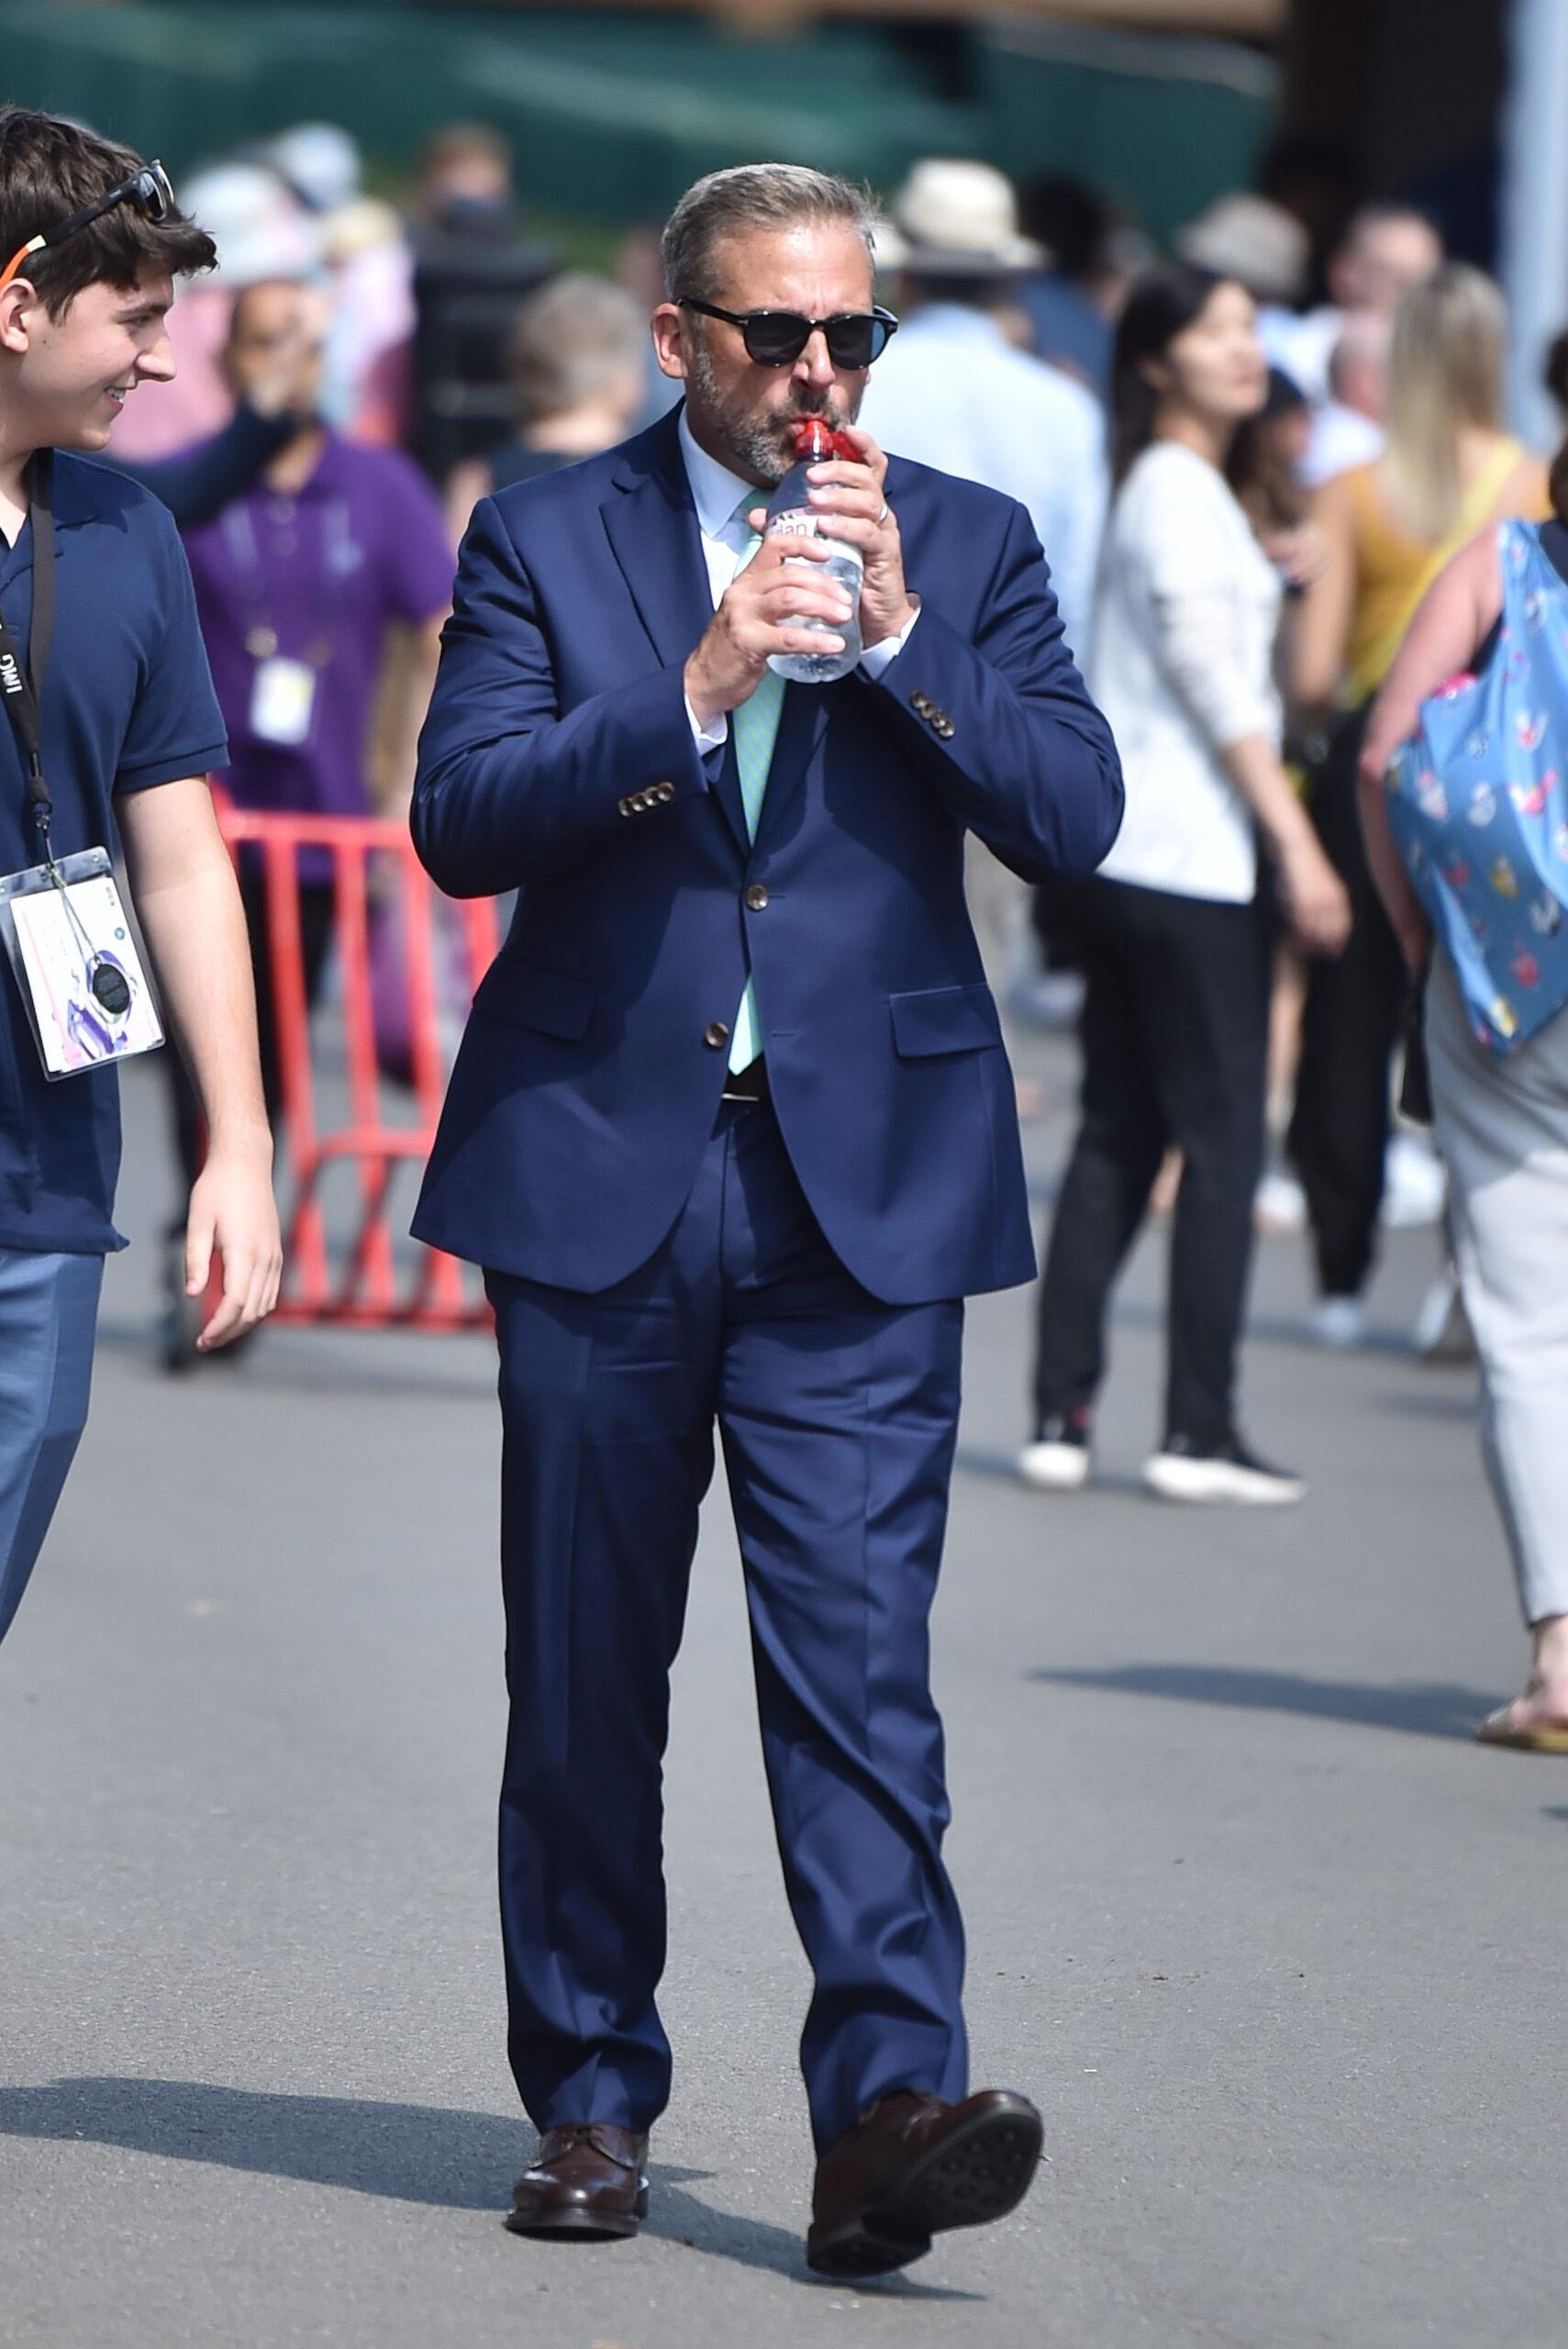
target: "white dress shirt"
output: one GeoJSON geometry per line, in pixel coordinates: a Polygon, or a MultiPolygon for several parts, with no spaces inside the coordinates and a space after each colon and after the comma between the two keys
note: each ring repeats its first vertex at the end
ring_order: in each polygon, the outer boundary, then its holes
{"type": "Polygon", "coordinates": [[[1183,896],[1249,903],[1256,889],[1255,834],[1250,808],[1222,762],[1223,750],[1260,733],[1278,746],[1283,715],[1272,668],[1283,586],[1222,474],[1192,449],[1160,441],[1138,457],[1115,501],[1106,532],[1086,683],[1118,740],[1127,796],[1123,825],[1100,870],[1107,878],[1183,896]]]}
{"type": "MultiPolygon", "coordinates": [[[[700,447],[692,434],[684,407],[678,424],[680,442],[698,524],[711,596],[716,611],[735,574],[751,535],[744,512],[767,503],[771,494],[734,473],[700,447]]],[[[899,635],[862,650],[860,667],[873,682],[906,646],[918,616],[917,612],[899,635]]],[[[687,708],[699,751],[706,752],[722,748],[728,738],[728,719],[722,712],[705,729],[687,702],[687,708]]]]}
{"type": "Polygon", "coordinates": [[[924,308],[895,337],[871,372],[860,420],[884,449],[1014,497],[1027,508],[1045,553],[1070,646],[1081,653],[1087,635],[1095,564],[1106,499],[1104,421],[1098,401],[1066,373],[1014,347],[989,316],[968,306],[937,302],[924,308]]]}

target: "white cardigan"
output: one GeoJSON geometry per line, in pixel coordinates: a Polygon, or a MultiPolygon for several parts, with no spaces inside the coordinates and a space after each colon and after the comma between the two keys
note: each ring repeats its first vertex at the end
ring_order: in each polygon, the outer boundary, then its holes
{"type": "Polygon", "coordinates": [[[1137,458],[1115,501],[1101,557],[1087,682],[1118,743],[1126,790],[1123,827],[1101,870],[1107,878],[1184,896],[1245,904],[1257,889],[1255,833],[1249,807],[1221,764],[1220,751],[1251,735],[1263,734],[1278,746],[1283,715],[1272,667],[1283,589],[1223,475],[1195,451],[1175,442],[1158,442],[1137,458]]]}

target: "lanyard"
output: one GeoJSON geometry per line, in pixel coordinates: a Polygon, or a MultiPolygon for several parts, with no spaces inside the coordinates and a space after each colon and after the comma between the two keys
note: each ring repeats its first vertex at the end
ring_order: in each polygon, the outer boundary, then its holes
{"type": "MultiPolygon", "coordinates": [[[[308,666],[319,672],[328,667],[334,651],[341,584],[353,565],[350,509],[346,498],[333,497],[323,507],[320,525],[320,562],[306,573],[316,593],[309,599],[321,624],[312,628],[296,626],[294,634],[306,637],[303,658],[308,666]]],[[[220,525],[231,561],[239,575],[239,593],[249,616],[244,649],[254,662],[269,659],[282,649],[269,595],[265,563],[250,505],[238,499],[225,511],[220,525]]],[[[301,528],[305,510],[302,499],[294,499],[295,528],[301,528]]],[[[298,623],[306,599],[295,596],[293,616],[298,623]]]]}
{"type": "Polygon", "coordinates": [[[54,804],[41,767],[41,690],[52,644],[56,609],[55,540],[51,501],[50,462],[46,452],[36,452],[26,470],[33,538],[33,591],[28,656],[24,664],[4,615],[0,611],[0,695],[17,736],[28,770],[28,796],[41,839],[46,862],[53,868],[50,827],[54,804]]]}
{"type": "Polygon", "coordinates": [[[28,657],[24,665],[4,614],[0,611],[0,695],[17,733],[28,767],[28,795],[39,832],[48,881],[60,895],[67,921],[83,953],[89,985],[96,1001],[117,1019],[128,1011],[132,994],[123,973],[95,947],[72,900],[66,880],[56,861],[51,840],[53,800],[41,766],[41,690],[52,644],[56,607],[56,550],[51,499],[51,461],[47,451],[38,451],[29,461],[26,474],[33,542],[33,589],[28,657]]]}

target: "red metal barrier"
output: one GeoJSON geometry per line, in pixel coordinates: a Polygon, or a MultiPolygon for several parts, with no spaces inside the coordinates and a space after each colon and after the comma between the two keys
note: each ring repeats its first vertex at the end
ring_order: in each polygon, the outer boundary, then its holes
{"type": "Polygon", "coordinates": [[[419,864],[405,822],[391,819],[257,814],[236,808],[214,791],[222,833],[236,859],[248,844],[259,852],[263,877],[281,1102],[275,1119],[278,1189],[284,1214],[285,1267],[277,1322],[450,1330],[488,1325],[489,1308],[466,1286],[463,1269],[452,1257],[409,1243],[401,1279],[386,1200],[398,1165],[423,1163],[431,1147],[448,1074],[443,1030],[455,1025],[442,1003],[440,957],[456,933],[462,972],[450,1012],[463,1014],[499,943],[495,901],[441,898],[419,864]],[[341,992],[349,1123],[321,1131],[300,922],[300,852],[329,859],[335,903],[334,944],[341,992]],[[406,1013],[409,1082],[394,1092],[378,1058],[378,995],[372,958],[372,895],[379,915],[400,928],[401,953],[386,960],[406,998],[390,1005],[384,982],[379,1003],[384,1026],[389,1010],[406,1013]],[[345,1161],[355,1169],[357,1216],[345,1240],[329,1248],[323,1178],[345,1161]],[[393,1097],[414,1111],[410,1123],[388,1122],[384,1110],[393,1097]]]}

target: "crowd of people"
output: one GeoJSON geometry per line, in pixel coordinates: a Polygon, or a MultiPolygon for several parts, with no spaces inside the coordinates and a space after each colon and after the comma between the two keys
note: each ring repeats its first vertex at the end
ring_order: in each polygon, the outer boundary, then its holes
{"type": "MultiPolygon", "coordinates": [[[[1506,429],[1504,298],[1483,271],[1446,256],[1436,227],[1416,208],[1380,203],[1328,218],[1250,192],[1222,198],[1176,239],[1179,259],[1108,284],[1108,507],[1084,641],[1085,675],[1118,740],[1129,799],[1121,832],[1095,878],[1073,893],[1040,892],[1039,928],[1084,973],[1082,1116],[1052,1220],[1039,1300],[1034,1428],[1018,1469],[1039,1489],[1072,1492],[1089,1479],[1107,1296],[1151,1206],[1173,1209],[1164,1431],[1144,1472],[1151,1490],[1174,1499],[1292,1503],[1306,1481],[1255,1454],[1240,1430],[1235,1374],[1253,1232],[1261,1221],[1306,1226],[1318,1292],[1312,1333],[1333,1349],[1363,1343],[1380,1217],[1447,1203],[1448,1264],[1423,1308],[1413,1342],[1430,1353],[1473,1352],[1481,1366],[1484,1447],[1533,1647],[1525,1692],[1479,1727],[1485,1741],[1568,1751],[1568,1603],[1552,1426],[1567,1377],[1557,1286],[1564,1124],[1561,1002],[1547,960],[1562,924],[1568,836],[1559,786],[1564,704],[1553,665],[1568,568],[1568,473],[1506,429]],[[1462,750],[1417,740],[1407,829],[1396,846],[1386,777],[1433,697],[1456,704],[1462,750]],[[1391,1138],[1392,1073],[1403,1044],[1407,1134],[1391,1138]],[[1263,1172],[1271,1108],[1290,1169],[1263,1172]]],[[[1028,306],[998,238],[985,302],[995,320],[1028,306]]],[[[995,443],[990,478],[1023,497],[1033,486],[995,443]]],[[[1562,401],[1568,337],[1547,353],[1544,380],[1562,401]]],[[[1036,338],[1035,362],[1066,376],[1071,362],[1036,338]]]]}
{"type": "MultiPolygon", "coordinates": [[[[1006,1041],[1017,1046],[1044,965],[1073,976],[1083,1056],[1082,1113],[1045,1246],[1025,1482],[1058,1493],[1088,1481],[1109,1297],[1133,1238],[1151,1212],[1171,1219],[1168,1382],[1149,1486],[1184,1500],[1295,1501],[1306,1478],[1256,1453],[1242,1429],[1236,1376],[1255,1230],[1304,1230],[1318,1292],[1311,1334],[1334,1349],[1363,1343],[1380,1223],[1440,1219],[1453,1154],[1390,1119],[1390,1067],[1410,1029],[1411,977],[1364,846],[1358,784],[1373,704],[1424,595],[1449,560],[1495,520],[1549,513],[1546,463],[1504,429],[1502,295],[1412,206],[1366,202],[1281,150],[1258,192],[1223,195],[1177,234],[1169,259],[1098,190],[1049,172],[1020,190],[984,161],[928,159],[893,193],[876,233],[878,286],[900,325],[867,379],[860,421],[885,449],[1018,499],[1044,547],[1067,640],[1115,732],[1130,786],[1121,835],[1093,882],[1037,887],[969,833],[965,891],[1006,1041]]],[[[110,452],[167,502],[183,531],[231,751],[224,786],[247,807],[343,813],[406,809],[456,550],[481,497],[610,450],[668,411],[682,389],[653,355],[647,315],[661,288],[651,230],[628,229],[616,275],[569,267],[519,223],[506,142],[486,127],[453,125],[427,142],[406,211],[368,195],[355,144],[335,127],[311,123],[195,173],[183,197],[216,237],[217,269],[185,290],[171,318],[178,378],[127,407],[110,452]]],[[[1458,1215],[1414,1341],[1433,1353],[1472,1351],[1458,1215]]],[[[314,1000],[330,956],[332,900],[325,867],[300,875],[306,994],[314,1000]]],[[[259,885],[241,874],[256,964],[267,1097],[279,1093],[259,885]]],[[[171,1362],[191,1358],[177,1245],[171,1238],[171,1362]]],[[[191,1088],[176,1079],[176,1132],[187,1173],[200,1162],[191,1088]]],[[[1019,1114],[1040,1108],[1039,1085],[1018,1076],[1019,1114]]]]}
{"type": "MultiPolygon", "coordinates": [[[[1407,1113],[1434,1120],[1451,1197],[1451,1272],[1482,1368],[1487,1454],[1535,1647],[1527,1689],[1480,1730],[1493,1742],[1568,1751],[1568,1606],[1553,1436],[1568,1344],[1555,1279],[1568,1127],[1561,1010],[1568,999],[1568,451],[1550,467],[1504,428],[1502,297],[1413,210],[1227,196],[1160,256],[1094,191],[949,157],[918,162],[878,219],[863,189],[802,166],[740,165],[698,181],[662,231],[628,237],[620,281],[564,267],[517,225],[504,141],[459,125],[430,140],[406,217],[367,195],[352,141],[311,124],[198,174],[180,201],[158,168],[52,117],[0,113],[0,205],[17,246],[0,279],[0,655],[15,759],[6,892],[41,897],[106,1035],[137,985],[72,888],[82,852],[101,885],[118,840],[186,1059],[175,1115],[191,1206],[171,1247],[171,1299],[199,1297],[216,1252],[225,1293],[192,1336],[208,1353],[253,1331],[277,1297],[282,1249],[266,1166],[279,1054],[257,873],[226,857],[203,776],[261,812],[405,815],[430,878],[455,896],[522,893],[509,937],[472,1008],[414,1231],[483,1268],[500,1346],[510,1730],[502,1801],[502,1887],[514,2072],[542,2143],[513,2194],[517,2232],[628,2236],[647,2213],[647,2133],[669,2093],[658,1791],[673,1661],[717,1421],[746,1569],[768,1770],[791,1901],[818,1985],[802,2050],[818,2156],[809,2261],[846,2277],[904,2266],[942,2229],[1006,2214],[1033,2175],[1040,2116],[1014,2090],[968,2092],[957,1909],[940,1858],[947,1807],[926,1647],[956,1439],[962,1297],[1027,1279],[1032,1257],[1018,1119],[1033,1106],[1002,1051],[1034,941],[1082,980],[1080,1117],[1044,1251],[1025,1483],[1061,1495],[1089,1481],[1111,1290],[1148,1216],[1171,1215],[1168,1380],[1146,1485],[1173,1503],[1295,1504],[1307,1478],[1252,1449],[1237,1386],[1258,1220],[1295,1196],[1313,1251],[1322,1343],[1358,1344],[1390,1164],[1390,1070],[1403,1035],[1407,1113]],[[791,664],[839,651],[860,684],[791,698],[791,664]],[[1272,1111],[1292,1172],[1267,1167],[1272,1111]]],[[[117,1146],[111,1090],[51,1085],[49,992],[17,948],[4,1023],[0,1315],[7,1333],[0,1634],[16,1609],[81,1428],[117,1146]]],[[[297,872],[304,994],[319,992],[335,936],[330,876],[306,854],[297,872]]]]}

